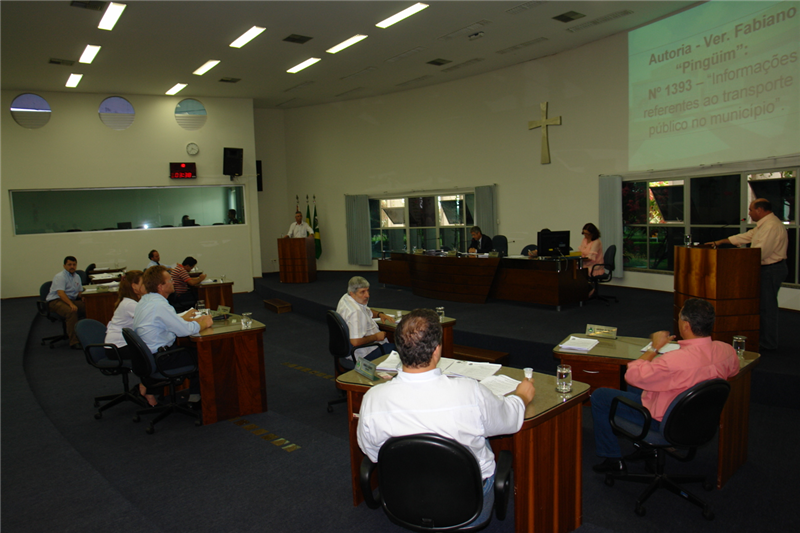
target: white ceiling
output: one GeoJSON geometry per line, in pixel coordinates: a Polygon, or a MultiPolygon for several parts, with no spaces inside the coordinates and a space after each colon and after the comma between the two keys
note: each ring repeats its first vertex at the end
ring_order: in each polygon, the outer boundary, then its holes
{"type": "Polygon", "coordinates": [[[127,1],[128,7],[112,32],[96,28],[103,12],[74,7],[67,0],[55,2],[0,2],[2,89],[25,91],[59,91],[88,93],[162,95],[177,82],[188,83],[180,97],[252,97],[256,108],[290,108],[378,95],[452,81],[569,50],[646,23],[696,3],[684,1],[540,1],[527,2],[431,0],[427,9],[389,28],[379,29],[374,24],[413,4],[415,0],[307,1],[127,1]],[[241,49],[229,48],[229,43],[253,25],[265,27],[265,32],[241,49]],[[325,50],[360,32],[369,38],[337,54],[327,54],[325,50]],[[102,45],[102,49],[91,66],[77,63],[86,44],[102,45]],[[573,33],[567,30],[628,10],[632,13],[573,33]],[[320,62],[295,75],[285,71],[310,57],[323,58],[320,62]],[[209,59],[221,59],[221,63],[202,77],[191,73],[209,59]],[[586,16],[565,24],[551,18],[571,10],[586,16]],[[66,89],[65,82],[71,72],[85,74],[77,89],[66,89]],[[313,38],[301,45],[282,41],[292,33],[313,38]],[[76,61],[73,66],[49,64],[51,57],[76,61]],[[547,39],[503,54],[497,52],[542,38],[547,39]],[[452,61],[442,67],[427,64],[436,58],[452,61]],[[222,77],[241,78],[236,84],[219,82],[222,77]],[[421,51],[392,62],[395,57],[416,49],[421,51]],[[481,31],[484,36],[471,40],[468,36],[481,31]]]}

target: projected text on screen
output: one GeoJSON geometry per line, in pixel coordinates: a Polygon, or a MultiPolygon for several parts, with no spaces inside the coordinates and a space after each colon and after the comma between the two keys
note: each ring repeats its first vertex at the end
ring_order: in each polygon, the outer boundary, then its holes
{"type": "Polygon", "coordinates": [[[639,170],[674,168],[784,156],[800,152],[800,2],[710,2],[629,33],[629,170],[639,170]]]}

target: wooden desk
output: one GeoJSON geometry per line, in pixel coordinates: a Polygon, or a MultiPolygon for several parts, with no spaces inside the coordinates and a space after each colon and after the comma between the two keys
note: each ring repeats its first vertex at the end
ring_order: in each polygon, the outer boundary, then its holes
{"type": "Polygon", "coordinates": [[[254,320],[251,329],[241,330],[240,315],[233,315],[224,322],[214,322],[214,326],[188,338],[181,339],[180,344],[194,343],[198,353],[198,367],[200,383],[203,420],[204,425],[241,416],[267,411],[267,398],[263,346],[263,333],[265,325],[254,320]]]}
{"type": "MultiPolygon", "coordinates": [[[[728,380],[731,386],[730,394],[720,418],[718,453],[717,487],[721,489],[747,459],[749,423],[749,412],[751,377],[752,370],[759,363],[760,354],[753,352],[745,352],[745,360],[740,369],[739,373],[728,380]]],[[[552,350],[561,363],[572,365],[573,378],[590,384],[592,392],[599,387],[628,390],[624,377],[627,364],[641,356],[641,349],[648,343],[650,339],[631,337],[619,337],[615,339],[596,338],[600,343],[587,353],[573,353],[564,351],[557,346],[552,350]]],[[[571,334],[576,336],[586,338],[584,334],[571,334]]]]}
{"type": "Polygon", "coordinates": [[[378,260],[379,282],[408,287],[417,295],[430,298],[472,303],[485,303],[488,297],[504,300],[521,301],[544,305],[554,305],[558,311],[561,305],[578,303],[586,300],[590,289],[587,270],[583,268],[580,257],[530,259],[521,256],[504,258],[446,257],[399,253],[390,253],[391,260],[378,260]]]}
{"type": "MultiPolygon", "coordinates": [[[[118,288],[114,287],[106,291],[101,292],[95,288],[88,289],[81,293],[85,306],[86,318],[94,319],[106,325],[113,317],[114,309],[118,296],[118,288]]],[[[206,308],[215,310],[219,305],[228,306],[234,311],[232,287],[234,283],[229,281],[224,283],[216,283],[202,284],[198,286],[198,298],[205,301],[206,308]]]]}
{"type": "MultiPolygon", "coordinates": [[[[442,357],[454,358],[453,328],[456,323],[456,319],[445,317],[442,323],[443,330],[442,349],[442,357]]],[[[394,342],[394,333],[396,329],[396,324],[382,320],[377,321],[380,330],[386,332],[389,342],[394,342]]],[[[369,307],[377,312],[382,312],[395,317],[397,312],[401,312],[404,315],[410,311],[384,308],[369,307]]]]}
{"type": "MultiPolygon", "coordinates": [[[[589,386],[573,380],[573,390],[568,396],[555,393],[555,376],[534,373],[536,397],[528,407],[521,430],[513,435],[491,438],[491,443],[494,451],[508,450],[512,452],[515,489],[515,528],[516,532],[565,533],[581,526],[582,509],[581,478],[582,463],[581,458],[581,404],[588,396],[589,386]]],[[[352,491],[354,507],[363,501],[358,479],[363,454],[357,444],[356,432],[358,421],[357,415],[364,395],[372,384],[353,370],[337,377],[337,387],[347,392],[352,491]]],[[[504,366],[499,372],[517,379],[523,379],[522,370],[504,366]]]]}

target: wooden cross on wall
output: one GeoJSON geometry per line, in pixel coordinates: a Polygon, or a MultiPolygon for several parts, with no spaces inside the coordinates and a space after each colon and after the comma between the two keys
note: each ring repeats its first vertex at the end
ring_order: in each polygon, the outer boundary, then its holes
{"type": "Polygon", "coordinates": [[[548,102],[540,103],[541,113],[541,120],[529,121],[528,126],[530,130],[541,127],[543,131],[542,133],[541,148],[541,164],[551,164],[550,156],[547,126],[552,125],[561,125],[561,116],[555,117],[548,119],[547,114],[548,102]]]}

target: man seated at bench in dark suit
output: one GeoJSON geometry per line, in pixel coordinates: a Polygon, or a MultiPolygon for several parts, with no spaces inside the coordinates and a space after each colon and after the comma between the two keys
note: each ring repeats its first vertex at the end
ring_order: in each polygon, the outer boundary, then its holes
{"type": "Polygon", "coordinates": [[[468,253],[486,253],[491,252],[493,248],[492,241],[490,237],[482,234],[480,227],[474,226],[470,229],[472,240],[468,249],[468,253]]]}

